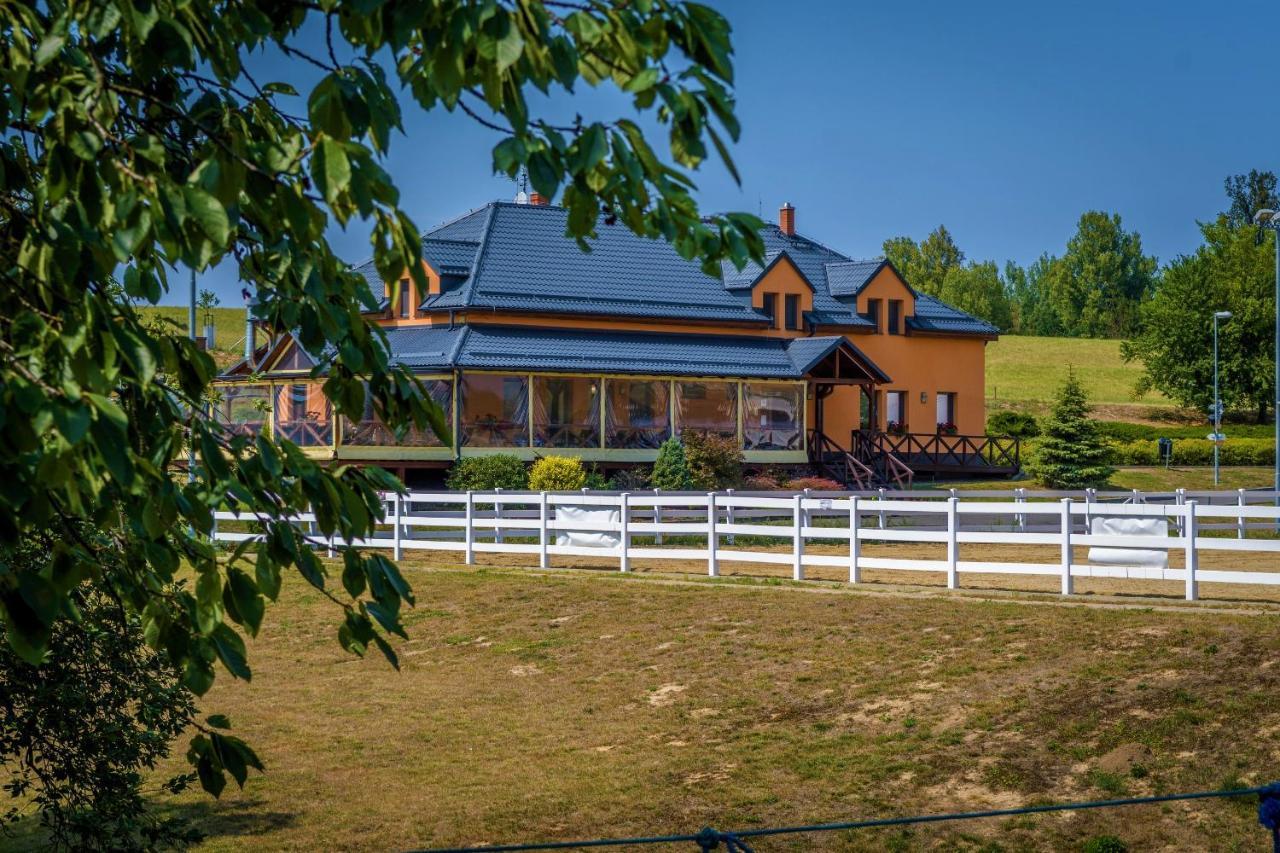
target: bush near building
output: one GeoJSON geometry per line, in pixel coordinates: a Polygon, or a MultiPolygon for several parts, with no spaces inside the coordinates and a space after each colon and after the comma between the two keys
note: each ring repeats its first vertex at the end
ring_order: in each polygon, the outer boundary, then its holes
{"type": "Polygon", "coordinates": [[[987,433],[994,435],[1006,435],[1022,439],[1038,437],[1041,433],[1040,427],[1036,418],[1029,413],[1010,410],[1002,410],[994,413],[988,418],[987,427],[987,433]]]}
{"type": "Polygon", "coordinates": [[[743,479],[744,458],[736,440],[711,433],[695,431],[686,431],[681,436],[693,488],[711,491],[740,487],[743,479]]]}
{"type": "Polygon", "coordinates": [[[1103,486],[1115,470],[1110,464],[1111,449],[1097,430],[1096,423],[1090,418],[1088,401],[1074,370],[1069,370],[1067,378],[1059,391],[1050,416],[1045,423],[1031,471],[1045,486],[1055,489],[1073,489],[1103,486]]]}
{"type": "Polygon", "coordinates": [[[577,491],[587,486],[587,475],[581,460],[577,457],[565,456],[550,456],[538,459],[531,468],[528,479],[528,488],[534,491],[577,491]]]}
{"type": "Polygon", "coordinates": [[[489,455],[463,458],[457,461],[450,470],[446,481],[449,489],[457,491],[489,491],[499,488],[506,490],[522,490],[528,488],[528,473],[523,463],[518,457],[508,454],[489,455]]]}
{"type": "Polygon", "coordinates": [[[652,487],[668,491],[687,491],[693,489],[693,483],[687,462],[684,446],[678,437],[672,436],[661,445],[651,476],[652,487]]]}

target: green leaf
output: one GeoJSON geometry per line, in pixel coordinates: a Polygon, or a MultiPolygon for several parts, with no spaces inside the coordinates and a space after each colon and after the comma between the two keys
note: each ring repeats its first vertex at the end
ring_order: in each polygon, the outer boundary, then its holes
{"type": "Polygon", "coordinates": [[[245,646],[241,637],[231,628],[224,623],[220,623],[213,632],[212,639],[218,658],[235,677],[247,680],[251,680],[251,672],[247,663],[245,646]]]}
{"type": "Polygon", "coordinates": [[[246,626],[252,636],[256,636],[261,624],[265,608],[263,599],[253,580],[240,568],[232,567],[227,570],[228,582],[223,592],[224,604],[237,622],[246,626]]]}
{"type": "Polygon", "coordinates": [[[187,210],[200,226],[205,235],[218,247],[225,245],[229,238],[230,224],[225,208],[214,196],[197,187],[189,186],[183,188],[183,195],[187,210]]]}
{"type": "Polygon", "coordinates": [[[320,142],[313,156],[312,170],[313,175],[326,200],[332,203],[349,188],[352,173],[349,160],[341,144],[326,136],[320,142]]]}

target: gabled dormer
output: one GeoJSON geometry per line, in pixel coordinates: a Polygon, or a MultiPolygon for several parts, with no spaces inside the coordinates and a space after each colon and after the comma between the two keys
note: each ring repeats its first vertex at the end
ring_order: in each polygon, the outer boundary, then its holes
{"type": "Polygon", "coordinates": [[[889,260],[879,258],[870,260],[833,262],[826,265],[827,277],[832,296],[853,307],[858,314],[872,325],[874,333],[897,335],[906,334],[909,318],[915,315],[915,294],[889,260]]]}
{"type": "Polygon", "coordinates": [[[815,288],[786,250],[766,254],[764,267],[752,263],[740,271],[729,269],[725,275],[725,286],[732,291],[749,292],[751,308],[770,320],[771,329],[784,334],[795,335],[806,334],[809,330],[807,315],[813,311],[815,288]]]}

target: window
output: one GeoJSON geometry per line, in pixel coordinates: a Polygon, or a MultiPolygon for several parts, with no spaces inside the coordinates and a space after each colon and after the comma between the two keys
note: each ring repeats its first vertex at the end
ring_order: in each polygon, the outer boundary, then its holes
{"type": "Polygon", "coordinates": [[[936,396],[936,406],[937,426],[940,431],[954,431],[956,427],[956,394],[952,392],[938,392],[936,396]]]}
{"type": "Polygon", "coordinates": [[[892,335],[899,335],[902,333],[901,326],[903,303],[901,300],[889,300],[888,333],[892,335]]]}
{"type": "Polygon", "coordinates": [[[881,299],[869,299],[867,303],[867,319],[871,322],[874,327],[876,332],[880,331],[881,299]]]}
{"type": "Polygon", "coordinates": [[[797,330],[800,328],[799,321],[799,295],[788,294],[784,296],[785,316],[785,328],[789,330],[797,330]]]}
{"type": "Polygon", "coordinates": [[[746,450],[798,450],[803,448],[804,397],[803,386],[796,384],[745,383],[743,397],[744,440],[746,450]]]}
{"type": "Polygon", "coordinates": [[[607,379],[605,412],[606,442],[609,448],[638,449],[656,449],[671,435],[669,382],[665,380],[624,379],[607,379]]]}
{"type": "Polygon", "coordinates": [[[528,445],[528,382],[525,376],[485,374],[465,374],[459,389],[460,427],[461,445],[484,447],[522,447],[528,445]]]}
{"type": "MultiPolygon", "coordinates": [[[[376,413],[372,397],[366,388],[365,403],[361,419],[356,421],[343,417],[339,443],[346,446],[372,446],[439,447],[444,446],[443,441],[429,426],[423,429],[411,425],[399,436],[379,419],[376,413]]],[[[446,423],[451,423],[453,395],[451,380],[443,379],[424,379],[423,383],[431,399],[441,408],[446,423]]]]}
{"type": "Polygon", "coordinates": [[[677,429],[682,433],[686,430],[709,433],[736,440],[738,423],[738,388],[735,382],[710,382],[680,381],[675,383],[675,406],[677,429]]]}
{"type": "Polygon", "coordinates": [[[332,440],[332,411],[328,400],[321,389],[320,382],[277,386],[275,390],[275,438],[287,439],[302,447],[328,446],[332,440]]]}
{"type": "Polygon", "coordinates": [[[270,407],[270,387],[265,385],[231,385],[220,388],[222,395],[216,412],[218,421],[233,434],[255,436],[265,428],[270,407]]]}
{"type": "Polygon", "coordinates": [[[534,377],[534,446],[542,447],[596,448],[600,443],[599,379],[590,377],[534,377]]]}
{"type": "Polygon", "coordinates": [[[400,281],[399,296],[399,317],[407,319],[410,315],[410,304],[411,286],[410,279],[407,278],[400,281]]]}
{"type": "Polygon", "coordinates": [[[763,296],[762,312],[773,322],[776,316],[776,294],[766,292],[763,296]]]}
{"type": "Polygon", "coordinates": [[[887,396],[887,402],[885,418],[886,430],[893,432],[907,432],[907,391],[888,391],[887,396]]]}

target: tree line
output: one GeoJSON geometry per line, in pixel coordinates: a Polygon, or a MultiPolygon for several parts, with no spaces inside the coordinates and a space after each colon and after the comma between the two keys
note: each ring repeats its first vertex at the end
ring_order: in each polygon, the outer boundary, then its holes
{"type": "Polygon", "coordinates": [[[1183,406],[1206,410],[1213,400],[1212,314],[1230,310],[1233,316],[1220,324],[1220,390],[1226,409],[1252,410],[1259,421],[1265,419],[1275,380],[1272,346],[1275,322],[1275,233],[1254,224],[1253,216],[1262,208],[1280,209],[1275,172],[1254,170],[1224,180],[1227,208],[1201,224],[1202,243],[1192,253],[1177,256],[1163,265],[1143,251],[1140,234],[1125,230],[1119,214],[1093,210],[1082,214],[1061,256],[1046,253],[1025,268],[1009,260],[1002,269],[993,261],[970,261],[943,224],[919,242],[908,236],[886,239],[882,250],[915,288],[990,322],[1006,334],[1123,339],[1122,355],[1145,368],[1134,394],[1155,388],[1183,406]]]}

